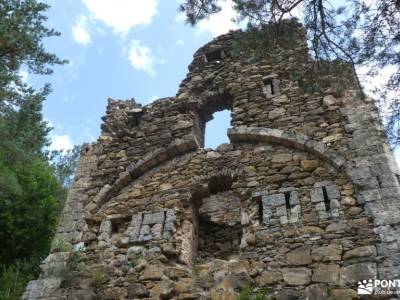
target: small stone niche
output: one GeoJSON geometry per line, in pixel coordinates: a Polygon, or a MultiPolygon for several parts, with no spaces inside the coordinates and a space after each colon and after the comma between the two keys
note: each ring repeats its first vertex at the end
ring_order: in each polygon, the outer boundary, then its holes
{"type": "Polygon", "coordinates": [[[277,78],[277,76],[276,74],[272,74],[268,76],[264,76],[262,79],[263,83],[263,91],[266,97],[269,98],[276,96],[280,94],[280,82],[277,78]]]}
{"type": "Polygon", "coordinates": [[[334,182],[330,181],[323,181],[315,183],[314,187],[311,192],[311,200],[315,205],[315,209],[316,209],[321,220],[326,219],[330,217],[339,217],[340,199],[340,191],[338,187],[334,182]]]}
{"type": "Polygon", "coordinates": [[[278,219],[280,224],[294,223],[299,221],[301,210],[298,192],[294,190],[289,190],[281,193],[266,195],[261,196],[261,212],[260,212],[263,225],[273,223],[272,221],[278,219]]]}
{"type": "Polygon", "coordinates": [[[225,56],[225,54],[223,50],[221,49],[214,49],[216,50],[212,50],[206,53],[205,54],[205,62],[207,63],[212,62],[221,63],[221,62],[225,56]]]}

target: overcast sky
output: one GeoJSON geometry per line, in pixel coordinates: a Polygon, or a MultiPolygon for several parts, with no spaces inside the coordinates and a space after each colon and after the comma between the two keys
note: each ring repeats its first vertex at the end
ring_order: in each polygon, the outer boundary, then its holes
{"type": "MultiPolygon", "coordinates": [[[[214,37],[227,32],[231,29],[237,29],[237,25],[231,20],[235,16],[231,0],[222,1],[222,12],[207,20],[203,20],[194,28],[184,24],[182,15],[177,12],[181,0],[45,0],[51,7],[48,12],[48,25],[61,32],[61,37],[55,37],[45,41],[46,49],[69,61],[69,65],[57,66],[53,75],[39,78],[23,72],[24,78],[31,84],[37,87],[48,81],[52,84],[53,91],[44,104],[44,116],[54,128],[51,134],[52,142],[51,149],[69,149],[75,144],[95,141],[100,133],[101,116],[105,114],[107,98],[126,99],[134,98],[138,102],[144,105],[156,99],[169,96],[175,96],[179,85],[186,75],[188,66],[195,51],[214,37]]],[[[214,114],[216,120],[207,123],[206,138],[206,146],[213,148],[224,142],[228,142],[226,130],[229,126],[229,115],[227,111],[214,114]]]]}

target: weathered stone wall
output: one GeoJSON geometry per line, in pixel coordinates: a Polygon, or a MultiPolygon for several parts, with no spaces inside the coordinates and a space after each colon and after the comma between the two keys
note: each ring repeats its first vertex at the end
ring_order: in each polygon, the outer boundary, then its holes
{"type": "MultiPolygon", "coordinates": [[[[83,146],[75,182],[69,193],[51,253],[44,263],[40,279],[30,282],[23,299],[234,299],[238,291],[245,286],[268,287],[277,299],[357,299],[355,289],[359,280],[379,278],[395,279],[400,277],[399,241],[400,203],[399,170],[388,145],[385,134],[371,100],[362,98],[351,76],[339,95],[336,88],[340,79],[327,75],[331,83],[322,93],[308,93],[298,86],[310,63],[304,38],[295,48],[271,52],[271,58],[256,62],[244,53],[238,58],[231,51],[233,40],[241,32],[233,32],[217,38],[197,51],[176,97],[161,99],[143,107],[131,101],[109,100],[100,138],[97,143],[83,146]],[[232,113],[232,127],[228,133],[231,143],[222,145],[215,150],[203,149],[205,125],[215,111],[230,109],[232,113]]],[[[305,35],[302,28],[294,27],[299,33],[305,35]]]]}

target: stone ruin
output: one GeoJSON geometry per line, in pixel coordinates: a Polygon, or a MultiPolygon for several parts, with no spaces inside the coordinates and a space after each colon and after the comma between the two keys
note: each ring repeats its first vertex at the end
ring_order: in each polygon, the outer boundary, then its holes
{"type": "Polygon", "coordinates": [[[109,100],[101,134],[97,142],[83,146],[75,181],[69,192],[50,255],[43,261],[41,277],[30,282],[22,299],[235,299],[243,287],[267,288],[274,299],[357,299],[357,285],[359,281],[371,279],[400,279],[400,171],[394,159],[378,114],[371,99],[362,97],[352,74],[343,70],[343,77],[348,76],[340,94],[336,94],[333,86],[341,80],[331,74],[326,77],[330,83],[322,92],[306,92],[300,85],[301,78],[293,79],[292,73],[301,74],[310,63],[304,29],[296,27],[302,38],[295,48],[281,49],[268,60],[254,61],[243,53],[236,57],[231,51],[235,36],[242,33],[234,31],[216,38],[197,51],[176,96],[155,101],[143,107],[134,101],[109,100]],[[213,113],[225,109],[231,110],[231,128],[227,131],[231,143],[220,145],[216,150],[204,149],[205,123],[212,119],[213,113]]]}

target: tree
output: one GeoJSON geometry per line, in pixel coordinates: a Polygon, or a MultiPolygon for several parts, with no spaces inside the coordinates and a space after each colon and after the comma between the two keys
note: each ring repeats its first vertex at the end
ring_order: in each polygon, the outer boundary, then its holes
{"type": "Polygon", "coordinates": [[[43,45],[43,39],[60,35],[56,31],[45,26],[46,17],[44,13],[50,6],[35,0],[0,0],[0,245],[0,299],[18,299],[27,281],[38,275],[39,263],[49,251],[50,243],[56,227],[60,205],[64,196],[60,192],[64,187],[64,182],[57,172],[57,168],[53,166],[45,147],[49,145],[48,135],[51,129],[43,119],[42,112],[42,104],[51,89],[47,84],[42,89],[36,90],[23,82],[21,74],[22,69],[34,74],[45,75],[51,74],[53,65],[67,63],[55,55],[46,51],[43,45]]]}
{"type": "MultiPolygon", "coordinates": [[[[320,0],[232,0],[238,15],[236,22],[247,22],[247,33],[256,34],[262,39],[262,29],[269,25],[278,29],[288,19],[298,17],[307,31],[307,37],[315,63],[319,68],[320,62],[331,61],[343,61],[349,64],[357,74],[356,69],[361,66],[367,66],[370,76],[385,67],[390,66],[394,68],[389,80],[378,95],[377,105],[384,119],[388,135],[392,144],[396,146],[400,144],[400,19],[400,0],[381,0],[371,1],[349,0],[338,1],[320,0]]],[[[200,21],[220,11],[220,3],[226,0],[186,0],[180,6],[179,10],[185,14],[187,23],[194,25],[200,21]]]]}

